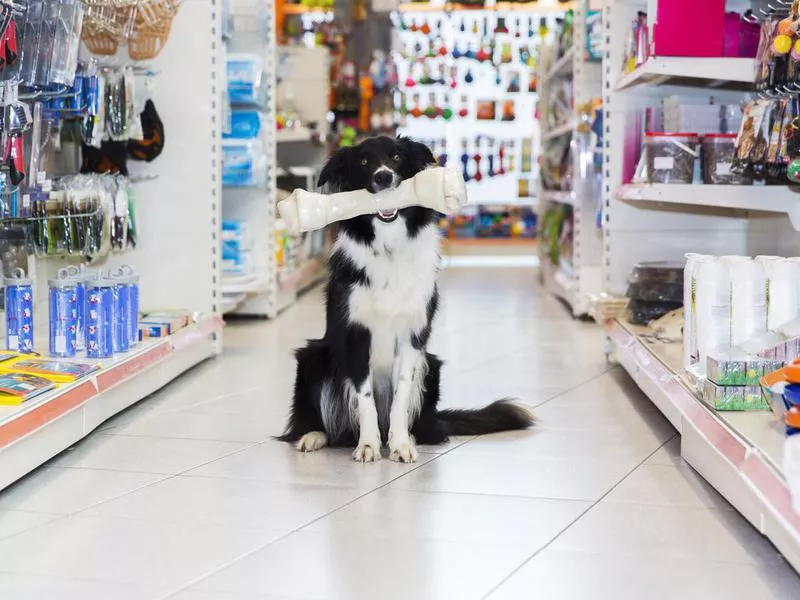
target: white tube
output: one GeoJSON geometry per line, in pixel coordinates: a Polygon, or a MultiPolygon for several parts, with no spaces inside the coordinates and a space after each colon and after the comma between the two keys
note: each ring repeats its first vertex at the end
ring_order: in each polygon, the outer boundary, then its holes
{"type": "Polygon", "coordinates": [[[690,253],[685,254],[686,261],[684,272],[684,315],[683,338],[683,368],[688,369],[699,360],[697,340],[697,317],[696,284],[697,269],[701,262],[715,260],[712,256],[690,253]]]}
{"type": "Polygon", "coordinates": [[[766,274],[763,264],[752,260],[734,262],[729,264],[731,289],[731,345],[737,346],[767,331],[767,281],[766,274]]]}
{"type": "Polygon", "coordinates": [[[784,259],[767,261],[763,263],[767,274],[767,317],[768,321],[767,326],[769,331],[776,331],[785,324],[794,320],[800,313],[800,263],[784,259]]]}
{"type": "Polygon", "coordinates": [[[696,335],[698,350],[698,370],[705,375],[707,358],[710,353],[722,352],[730,348],[731,330],[731,289],[729,269],[724,261],[718,259],[699,262],[697,266],[696,277],[696,335]]]}
{"type": "Polygon", "coordinates": [[[366,214],[373,214],[380,210],[400,209],[415,206],[425,207],[444,214],[450,214],[462,208],[467,202],[466,185],[460,172],[454,169],[435,167],[425,170],[402,182],[396,189],[373,193],[363,190],[330,194],[321,194],[299,189],[294,190],[291,195],[277,205],[279,211],[286,224],[288,231],[293,234],[320,229],[328,224],[366,214]]]}

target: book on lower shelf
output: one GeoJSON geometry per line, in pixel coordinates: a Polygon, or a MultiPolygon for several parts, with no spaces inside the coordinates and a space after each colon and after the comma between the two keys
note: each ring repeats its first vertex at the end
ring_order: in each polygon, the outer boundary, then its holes
{"type": "Polygon", "coordinates": [[[56,387],[55,383],[40,376],[17,372],[7,372],[5,373],[0,373],[0,405],[19,405],[56,387]]]}
{"type": "Polygon", "coordinates": [[[6,365],[0,363],[0,376],[9,373],[19,373],[37,376],[56,383],[70,383],[101,369],[98,364],[92,363],[71,362],[62,360],[41,358],[22,358],[24,359],[10,362],[6,365]]]}

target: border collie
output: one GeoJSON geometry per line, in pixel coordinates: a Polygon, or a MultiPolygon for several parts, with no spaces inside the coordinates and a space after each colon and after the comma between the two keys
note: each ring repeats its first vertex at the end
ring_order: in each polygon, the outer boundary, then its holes
{"type": "MultiPolygon", "coordinates": [[[[410,463],[417,459],[415,444],[442,444],[451,435],[474,435],[527,428],[534,423],[532,412],[511,400],[499,400],[479,410],[438,410],[441,361],[426,350],[438,304],[439,236],[436,212],[418,206],[360,216],[340,223],[340,229],[330,257],[330,274],[327,286],[326,329],[323,339],[313,340],[296,352],[297,370],[292,411],[285,433],[278,439],[294,443],[299,451],[313,452],[327,445],[356,447],[352,458],[365,463],[380,459],[382,443],[388,443],[390,460],[410,463]]],[[[435,164],[433,155],[425,145],[406,138],[377,137],[338,151],[321,171],[318,184],[330,193],[365,189],[372,193],[397,187],[402,181],[435,164]]]]}

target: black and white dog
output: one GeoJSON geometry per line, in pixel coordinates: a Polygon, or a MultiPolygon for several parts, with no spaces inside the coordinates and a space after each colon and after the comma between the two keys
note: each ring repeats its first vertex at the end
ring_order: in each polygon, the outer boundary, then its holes
{"type": "MultiPolygon", "coordinates": [[[[441,444],[451,435],[473,435],[526,428],[533,424],[532,412],[510,400],[499,400],[480,410],[438,410],[441,360],[426,351],[438,302],[439,236],[436,212],[418,206],[361,216],[342,222],[330,259],[330,276],[327,288],[326,329],[323,339],[309,341],[306,347],[296,351],[297,369],[293,407],[288,426],[281,440],[295,443],[298,451],[313,452],[327,445],[356,446],[353,458],[364,463],[379,459],[383,441],[388,443],[389,456],[393,461],[412,462],[418,457],[414,444],[441,444]]],[[[337,152],[324,167],[317,184],[332,192],[365,189],[373,193],[392,188],[435,163],[432,153],[425,145],[405,138],[376,137],[337,152]]]]}

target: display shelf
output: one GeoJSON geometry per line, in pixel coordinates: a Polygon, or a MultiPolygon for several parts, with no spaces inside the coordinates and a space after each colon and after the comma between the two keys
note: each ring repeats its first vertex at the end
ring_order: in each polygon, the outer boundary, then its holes
{"type": "Polygon", "coordinates": [[[216,354],[214,339],[221,330],[222,322],[219,317],[208,317],[168,337],[143,341],[129,352],[108,360],[99,361],[103,368],[91,377],[67,384],[18,406],[0,406],[0,489],[4,488],[86,436],[109,418],[156,391],[193,366],[216,354]]]}
{"type": "Polygon", "coordinates": [[[276,142],[280,143],[307,142],[312,140],[313,135],[313,131],[306,127],[302,126],[298,127],[280,129],[276,131],[276,142]]]}
{"type": "Polygon", "coordinates": [[[660,342],[642,338],[643,328],[637,328],[617,320],[606,322],[606,333],[615,357],[647,396],[681,434],[681,456],[697,471],[759,530],[772,542],[796,570],[800,570],[800,516],[792,508],[790,493],[781,468],[782,428],[771,412],[719,413],[710,409],[699,400],[679,374],[682,357],[682,344],[660,342]]]}
{"type": "Polygon", "coordinates": [[[575,193],[571,191],[549,190],[542,190],[541,193],[542,200],[550,202],[557,202],[557,203],[574,205],[575,197],[575,193]]]}
{"type": "Polygon", "coordinates": [[[550,11],[555,12],[564,12],[574,7],[572,2],[557,4],[545,4],[538,2],[499,2],[495,3],[487,2],[486,4],[477,6],[457,3],[443,2],[432,3],[430,2],[409,2],[399,4],[397,9],[402,12],[435,12],[446,11],[450,12],[483,10],[491,8],[500,11],[527,11],[541,13],[550,11]]]}
{"type": "Polygon", "coordinates": [[[544,131],[542,135],[542,141],[548,141],[572,133],[577,122],[573,119],[569,121],[544,131]]]}
{"type": "Polygon", "coordinates": [[[665,84],[716,87],[720,86],[746,88],[754,83],[755,75],[755,67],[754,60],[749,58],[719,57],[652,57],[632,72],[619,76],[614,90],[619,91],[636,86],[665,84]]]}
{"type": "Polygon", "coordinates": [[[543,82],[546,84],[559,77],[565,76],[573,72],[573,66],[576,50],[574,46],[561,57],[554,62],[549,70],[544,76],[543,82]]]}
{"type": "Polygon", "coordinates": [[[616,195],[621,200],[640,202],[654,202],[696,206],[713,207],[786,214],[796,229],[800,230],[800,188],[783,186],[705,185],[679,184],[626,184],[619,188],[616,195]]]}
{"type": "Polygon", "coordinates": [[[299,15],[315,13],[316,14],[323,14],[334,13],[331,8],[316,6],[308,6],[300,4],[283,4],[283,15],[299,15]]]}

